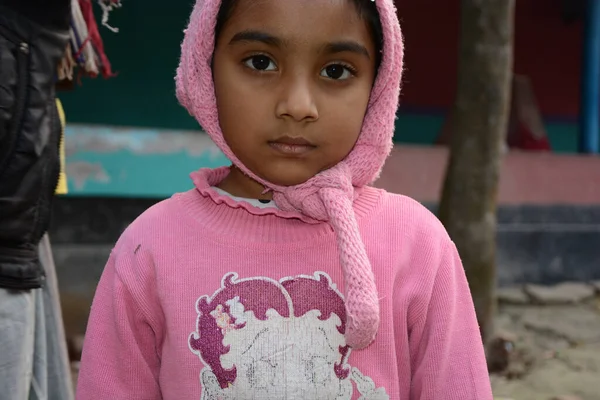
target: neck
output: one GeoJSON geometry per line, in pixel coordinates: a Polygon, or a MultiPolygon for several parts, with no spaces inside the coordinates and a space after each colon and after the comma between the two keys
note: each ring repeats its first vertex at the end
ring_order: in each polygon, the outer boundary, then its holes
{"type": "Polygon", "coordinates": [[[272,192],[263,193],[265,189],[263,185],[244,174],[244,173],[235,166],[231,166],[229,174],[216,186],[234,196],[238,197],[258,199],[263,199],[272,200],[272,192]]]}

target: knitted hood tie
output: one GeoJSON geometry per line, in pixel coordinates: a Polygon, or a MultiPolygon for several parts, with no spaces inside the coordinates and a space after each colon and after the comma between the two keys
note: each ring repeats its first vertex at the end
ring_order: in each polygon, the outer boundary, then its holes
{"type": "Polygon", "coordinates": [[[337,165],[318,174],[304,183],[290,187],[282,187],[263,180],[242,164],[226,143],[219,124],[211,65],[212,55],[214,51],[216,18],[221,4],[221,0],[197,0],[181,45],[181,57],[176,76],[176,91],[178,100],[198,122],[228,159],[244,173],[273,192],[275,202],[280,209],[287,211],[296,211],[314,219],[328,222],[335,231],[344,278],[344,289],[347,317],[346,344],[356,349],[366,348],[374,339],[379,325],[380,313],[376,284],[370,262],[361,238],[352,204],[357,195],[356,189],[372,183],[378,176],[393,146],[392,139],[399,96],[403,61],[403,47],[402,36],[393,0],[375,0],[381,22],[383,34],[382,61],[375,81],[359,138],[350,154],[337,165]]]}
{"type": "Polygon", "coordinates": [[[373,341],[379,326],[379,304],[374,276],[359,230],[352,204],[355,194],[350,178],[351,174],[346,164],[341,163],[319,174],[319,179],[310,180],[303,184],[274,192],[274,199],[279,208],[285,211],[301,211],[306,215],[316,220],[328,221],[335,231],[339,250],[340,263],[343,271],[345,289],[347,322],[345,335],[347,345],[357,349],[365,348],[373,341]]]}

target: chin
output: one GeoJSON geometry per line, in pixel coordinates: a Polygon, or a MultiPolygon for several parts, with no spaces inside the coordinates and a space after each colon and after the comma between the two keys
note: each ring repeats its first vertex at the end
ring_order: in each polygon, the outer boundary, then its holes
{"type": "Polygon", "coordinates": [[[278,186],[286,187],[299,185],[307,181],[312,177],[299,178],[287,177],[281,178],[273,177],[275,178],[267,179],[269,183],[271,183],[278,186]]]}
{"type": "Polygon", "coordinates": [[[285,173],[268,173],[262,176],[264,179],[273,184],[279,186],[283,186],[285,187],[298,185],[304,183],[314,176],[316,174],[302,173],[295,173],[292,171],[285,173]]]}

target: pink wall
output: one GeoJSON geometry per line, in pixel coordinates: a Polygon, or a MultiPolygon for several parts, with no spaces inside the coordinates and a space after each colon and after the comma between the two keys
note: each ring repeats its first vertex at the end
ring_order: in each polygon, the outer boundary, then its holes
{"type": "MultiPolygon", "coordinates": [[[[512,151],[503,159],[499,189],[498,200],[501,205],[600,205],[600,158],[595,156],[567,155],[560,155],[549,153],[528,153],[512,151]]],[[[442,147],[416,147],[396,145],[386,164],[380,178],[374,185],[394,193],[400,193],[424,202],[437,203],[440,197],[448,155],[447,149],[442,147]]]]}

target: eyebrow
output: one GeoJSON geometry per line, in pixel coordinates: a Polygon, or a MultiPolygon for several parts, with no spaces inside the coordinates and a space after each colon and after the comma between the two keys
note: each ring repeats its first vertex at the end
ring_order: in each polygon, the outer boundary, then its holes
{"type": "MultiPolygon", "coordinates": [[[[284,41],[277,37],[265,32],[256,30],[245,30],[235,34],[229,42],[230,45],[243,42],[258,42],[277,47],[283,47],[284,41]]],[[[333,54],[347,52],[355,53],[366,57],[370,59],[370,55],[366,47],[354,41],[338,41],[336,42],[329,43],[324,46],[324,50],[326,53],[333,54]]]]}
{"type": "Polygon", "coordinates": [[[230,45],[242,42],[259,42],[276,47],[280,47],[284,44],[282,40],[272,35],[265,32],[254,30],[245,30],[235,34],[229,43],[230,45]]]}
{"type": "Polygon", "coordinates": [[[362,45],[357,42],[351,41],[341,41],[337,42],[328,43],[325,47],[325,52],[332,54],[340,53],[345,52],[349,52],[359,54],[364,56],[370,59],[369,53],[366,47],[362,45]]]}

